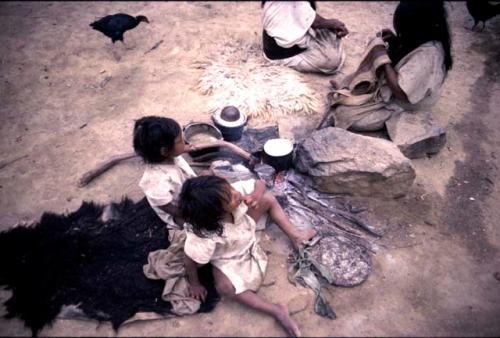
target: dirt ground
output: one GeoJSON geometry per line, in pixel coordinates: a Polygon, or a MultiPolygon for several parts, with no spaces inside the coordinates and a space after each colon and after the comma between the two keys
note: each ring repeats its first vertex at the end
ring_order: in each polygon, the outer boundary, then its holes
{"type": "MultiPolygon", "coordinates": [[[[77,188],[76,181],[83,173],[110,156],[131,150],[131,133],[134,119],[150,114],[173,116],[183,125],[191,121],[210,121],[205,108],[208,98],[194,89],[201,71],[190,66],[212,51],[220,39],[254,39],[260,35],[260,2],[8,2],[0,3],[0,114],[2,122],[0,126],[0,227],[5,230],[21,220],[38,219],[44,211],[62,212],[76,210],[84,199],[102,202],[116,201],[126,194],[136,200],[143,196],[137,184],[142,172],[141,163],[132,161],[116,167],[85,188],[77,188]],[[126,46],[112,41],[87,26],[96,18],[116,12],[146,15],[151,22],[125,33],[126,46]],[[161,40],[163,44],[149,53],[144,53],[161,40]]],[[[327,295],[339,318],[333,320],[318,317],[312,309],[313,292],[287,282],[285,262],[289,247],[284,235],[272,227],[267,232],[262,245],[271,252],[267,279],[276,281],[275,285],[260,289],[260,294],[270,300],[283,302],[295,309],[307,304],[307,309],[294,316],[305,336],[500,336],[500,280],[493,275],[500,270],[500,186],[497,179],[500,162],[500,94],[500,16],[491,20],[483,32],[473,32],[466,28],[473,25],[463,2],[447,3],[453,42],[454,65],[447,78],[440,100],[432,111],[447,131],[447,145],[438,155],[413,161],[418,177],[407,197],[393,200],[352,199],[356,203],[369,205],[377,219],[382,220],[386,232],[379,252],[373,256],[375,270],[363,285],[352,288],[331,288],[327,295]]],[[[273,319],[224,299],[212,313],[125,325],[116,334],[109,324],[91,321],[59,320],[41,332],[41,336],[280,336],[287,335],[273,319]]],[[[382,27],[391,27],[395,2],[320,2],[317,9],[322,16],[338,18],[345,22],[351,33],[345,41],[347,56],[346,72],[360,59],[364,40],[382,27]]],[[[302,117],[279,120],[284,136],[310,131],[320,117],[305,123],[302,117]]],[[[0,335],[25,336],[31,334],[20,321],[1,318],[0,335]]],[[[315,76],[324,85],[325,95],[329,77],[315,76]]],[[[10,294],[3,289],[0,295],[2,303],[10,294]]]]}

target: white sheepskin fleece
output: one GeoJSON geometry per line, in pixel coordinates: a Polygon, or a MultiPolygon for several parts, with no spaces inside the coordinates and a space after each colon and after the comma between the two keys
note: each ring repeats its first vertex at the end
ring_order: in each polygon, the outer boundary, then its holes
{"type": "Polygon", "coordinates": [[[205,95],[210,95],[208,112],[212,113],[229,105],[235,106],[250,117],[265,121],[275,121],[282,116],[313,115],[320,116],[324,110],[326,93],[318,85],[318,79],[309,74],[304,74],[284,66],[272,64],[264,58],[261,44],[257,42],[243,42],[239,40],[227,42],[222,42],[218,48],[213,48],[218,52],[205,61],[195,63],[194,67],[203,70],[196,89],[205,95]]]}

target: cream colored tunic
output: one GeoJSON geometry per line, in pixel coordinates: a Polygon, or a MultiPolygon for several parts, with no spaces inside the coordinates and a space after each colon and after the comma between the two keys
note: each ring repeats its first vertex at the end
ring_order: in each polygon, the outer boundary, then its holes
{"type": "Polygon", "coordinates": [[[301,53],[292,57],[278,60],[270,60],[264,55],[267,60],[273,63],[290,67],[298,71],[305,72],[317,72],[330,74],[342,67],[345,59],[345,54],[342,47],[341,42],[333,32],[325,29],[315,30],[311,27],[316,16],[316,12],[307,1],[267,1],[263,7],[262,21],[263,27],[267,34],[275,39],[278,45],[285,48],[289,48],[295,45],[308,49],[301,53]]]}
{"type": "Polygon", "coordinates": [[[178,229],[180,228],[174,221],[172,216],[158,207],[173,203],[177,204],[182,185],[188,178],[195,177],[196,175],[187,162],[180,155],[174,159],[174,164],[148,164],[140,181],[139,185],[145,194],[150,205],[157,214],[167,225],[167,229],[178,229]]]}
{"type": "Polygon", "coordinates": [[[382,128],[384,124],[393,114],[405,111],[412,111],[431,108],[439,98],[442,85],[446,76],[446,72],[444,62],[444,50],[440,41],[430,41],[423,44],[411,52],[398,62],[395,69],[398,74],[398,84],[405,93],[409,102],[405,102],[395,99],[392,95],[390,88],[385,84],[381,87],[377,101],[387,103],[384,108],[367,113],[366,116],[352,124],[352,130],[363,131],[378,130],[382,128]]]}
{"type": "MultiPolygon", "coordinates": [[[[405,93],[410,104],[395,100],[393,101],[407,110],[416,110],[430,107],[436,103],[439,97],[440,91],[446,75],[444,60],[444,50],[440,41],[430,41],[423,44],[407,55],[396,65],[395,69],[398,74],[398,83],[400,87],[405,93]]],[[[385,95],[384,101],[388,102],[390,99],[387,92],[388,87],[384,87],[381,94],[385,95]]]]}
{"type": "Polygon", "coordinates": [[[172,303],[172,312],[178,315],[194,314],[199,309],[201,302],[188,296],[189,291],[188,282],[185,276],[185,270],[183,258],[184,254],[183,248],[185,239],[185,231],[174,222],[173,217],[159,208],[172,202],[177,204],[182,185],[187,179],[197,176],[181,155],[174,159],[174,164],[147,164],[139,185],[145,194],[151,207],[164,222],[169,230],[169,236],[170,246],[166,249],[150,252],[148,256],[148,264],[143,266],[143,271],[146,277],[152,279],[165,279],[165,284],[161,299],[172,303]]]}
{"type": "MultiPolygon", "coordinates": [[[[235,224],[227,222],[223,224],[224,230],[222,236],[213,236],[206,238],[202,238],[198,236],[191,231],[187,230],[186,239],[184,250],[186,255],[199,264],[207,264],[209,262],[222,271],[232,283],[235,289],[237,294],[241,293],[247,290],[257,291],[263,281],[267,265],[267,257],[265,253],[259,245],[256,235],[256,224],[254,220],[246,214],[247,210],[247,206],[243,202],[233,213],[235,224]]],[[[247,194],[252,192],[254,179],[233,183],[232,186],[243,194],[247,194]]]]}
{"type": "Polygon", "coordinates": [[[183,315],[192,314],[198,311],[201,303],[200,301],[189,296],[189,283],[186,277],[184,262],[184,245],[186,234],[185,230],[169,230],[169,239],[171,243],[167,249],[161,249],[148,253],[148,263],[142,267],[145,276],[150,279],[157,280],[166,280],[162,294],[162,300],[172,303],[172,312],[178,315],[183,315]]]}

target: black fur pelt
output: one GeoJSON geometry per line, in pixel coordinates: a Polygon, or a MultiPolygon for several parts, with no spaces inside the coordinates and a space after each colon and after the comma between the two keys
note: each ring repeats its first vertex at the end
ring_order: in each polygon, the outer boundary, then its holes
{"type": "MultiPolygon", "coordinates": [[[[143,265],[147,264],[148,252],[169,247],[168,234],[164,223],[160,220],[144,198],[136,203],[127,198],[118,204],[113,204],[114,218],[104,223],[100,219],[104,207],[85,201],[78,210],[68,215],[44,213],[39,222],[29,227],[15,227],[0,234],[0,283],[12,291],[12,297],[5,302],[8,318],[19,317],[32,331],[33,335],[55,319],[63,305],[76,304],[88,317],[101,321],[110,321],[115,330],[125,321],[137,312],[148,311],[164,314],[171,313],[171,304],[160,299],[165,281],[147,279],[143,273],[143,265]]],[[[215,289],[210,265],[206,265],[199,271],[201,281],[208,289],[208,297],[199,312],[211,312],[220,298],[215,289]]]]}

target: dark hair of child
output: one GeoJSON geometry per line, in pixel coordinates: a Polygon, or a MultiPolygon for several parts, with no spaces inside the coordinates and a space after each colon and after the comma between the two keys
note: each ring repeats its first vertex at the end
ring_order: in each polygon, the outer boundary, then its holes
{"type": "Polygon", "coordinates": [[[184,182],[179,197],[179,207],[183,218],[192,225],[193,232],[200,237],[206,237],[211,234],[222,235],[223,231],[222,218],[225,212],[224,206],[231,202],[230,184],[224,179],[216,176],[198,176],[200,177],[190,178],[184,182]]]}
{"type": "Polygon", "coordinates": [[[419,46],[429,41],[436,40],[442,43],[445,54],[445,67],[447,71],[452,68],[453,61],[451,54],[451,42],[447,20],[447,15],[443,1],[435,0],[431,1],[413,0],[404,0],[399,3],[394,14],[393,21],[396,37],[389,40],[389,48],[388,53],[393,64],[397,64],[401,59],[419,46]]]}
{"type": "Polygon", "coordinates": [[[175,139],[181,134],[181,127],[175,120],[165,117],[151,116],[147,116],[139,119],[135,122],[133,136],[133,146],[135,151],[145,162],[152,163],[159,163],[165,160],[165,156],[162,155],[161,148],[166,148],[168,152],[173,149],[175,144],[175,139]]]}

